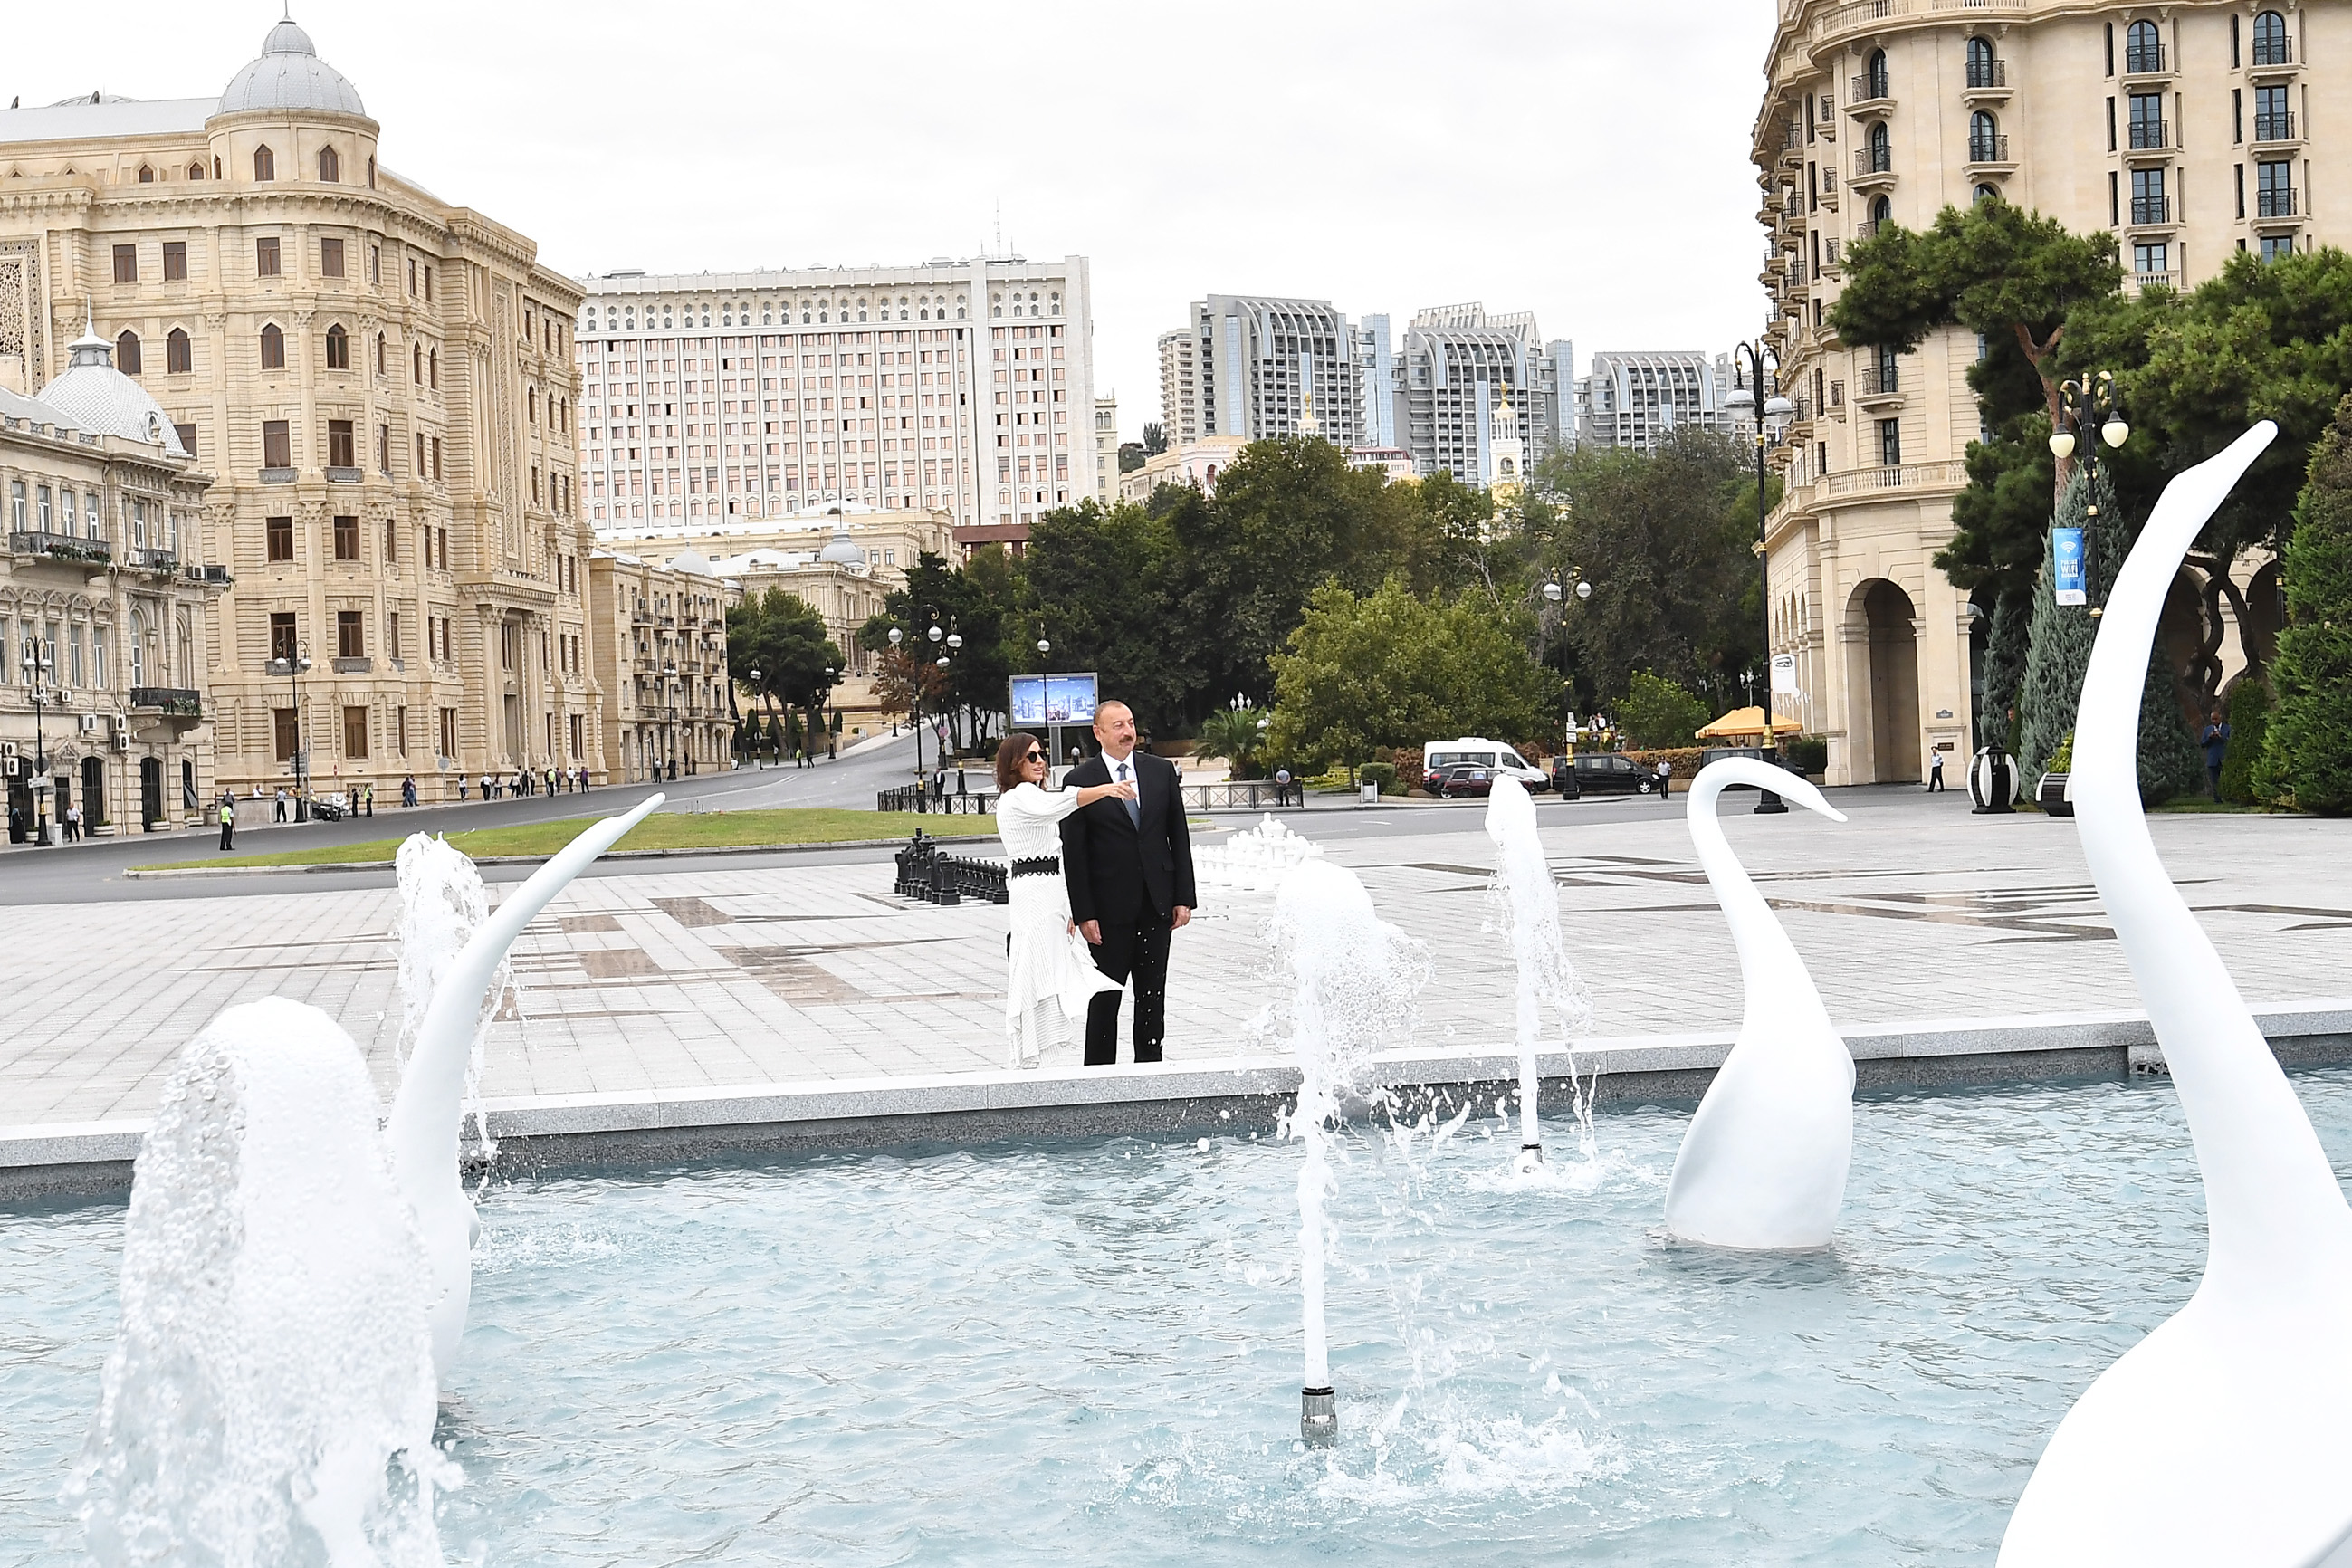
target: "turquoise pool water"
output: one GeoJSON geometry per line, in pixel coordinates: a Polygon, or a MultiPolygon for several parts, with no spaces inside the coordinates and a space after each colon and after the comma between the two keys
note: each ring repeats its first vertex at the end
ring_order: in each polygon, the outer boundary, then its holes
{"type": "MultiPolygon", "coordinates": [[[[2047,1431],[2093,1376],[2188,1296],[2202,1259],[2201,1200],[2177,1100],[2164,1084],[2088,1084],[1865,1100],[1840,1242],[1822,1256],[1741,1258],[1666,1243],[1656,1226],[1685,1110],[1603,1115],[1597,1165],[1535,1188],[1504,1176],[1517,1139],[1486,1108],[1435,1151],[1360,1129],[1342,1139],[1329,1311],[1343,1437],[1328,1454],[1299,1449],[1293,1146],[1236,1133],[1197,1142],[1110,1140],[571,1175],[507,1183],[488,1195],[471,1327],[442,1426],[468,1478],[440,1517],[450,1560],[500,1564],[1222,1563],[1986,1563],[2047,1431]]],[[[119,1204],[0,1209],[0,1564],[78,1562],[60,1484],[88,1427],[112,1321],[122,1212],[119,1204]]],[[[2295,1079],[2340,1173],[2352,1166],[2352,1070],[2295,1079]]]]}

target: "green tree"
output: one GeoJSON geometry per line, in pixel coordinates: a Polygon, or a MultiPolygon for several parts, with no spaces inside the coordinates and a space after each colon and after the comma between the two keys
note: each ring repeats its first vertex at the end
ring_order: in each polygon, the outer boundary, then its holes
{"type": "Polygon", "coordinates": [[[2282,561],[2288,619],[2271,670],[2278,693],[2254,782],[2258,795],[2328,816],[2352,813],[2352,395],[2347,395],[2313,448],[2294,527],[2282,561]]]}
{"type": "Polygon", "coordinates": [[[1631,675],[1627,692],[1613,710],[1616,726],[1637,749],[1685,747],[1694,743],[1696,731],[1712,717],[1706,703],[1681,686],[1639,669],[1631,675]]]}
{"type": "MultiPolygon", "coordinates": [[[[2067,331],[2067,313],[2079,302],[2115,294],[2122,279],[2113,234],[2074,235],[2057,221],[1991,198],[1963,210],[1947,205],[1928,230],[1917,234],[1891,224],[1848,251],[1846,281],[1830,319],[1840,338],[1849,345],[1911,351],[1937,330],[1957,326],[2012,342],[2039,384],[2045,413],[2055,426],[2063,373],[2055,354],[2067,331]]],[[[2060,488],[2071,478],[2071,463],[2053,476],[2060,488]]]]}
{"type": "Polygon", "coordinates": [[[1169,443],[1162,426],[1156,422],[1147,422],[1142,427],[1140,447],[1146,457],[1160,455],[1168,449],[1169,443]]]}
{"type": "Polygon", "coordinates": [[[2020,698],[2027,662],[2030,625],[2035,601],[2031,579],[2024,589],[2000,591],[1991,615],[1982,670],[1982,689],[1975,731],[1978,745],[1998,745],[2003,752],[2013,752],[2019,742],[2015,733],[2020,698]]]}
{"type": "Polygon", "coordinates": [[[1119,473],[1124,474],[1136,471],[1143,468],[1148,460],[1148,455],[1143,445],[1139,442],[1124,442],[1118,447],[1117,453],[1119,473]]]}
{"type": "Polygon", "coordinates": [[[1231,763],[1234,778],[1255,777],[1255,763],[1262,748],[1265,732],[1259,726],[1269,719],[1265,710],[1254,707],[1226,708],[1213,711],[1199,724],[1196,753],[1205,758],[1223,758],[1231,763]]]}
{"type": "Polygon", "coordinates": [[[2218,792],[2223,801],[2244,805],[2260,804],[2253,781],[2264,749],[2271,708],[2269,693],[2263,680],[2250,670],[2231,684],[2227,711],[2231,734],[2227,742],[2218,792]]]}
{"type": "Polygon", "coordinates": [[[1593,585],[1591,597],[1562,607],[1560,640],[1580,710],[1590,710],[1622,697],[1635,669],[1644,669],[1687,688],[1726,684],[1759,660],[1761,612],[1756,609],[1753,492],[1746,447],[1685,427],[1665,440],[1655,454],[1584,447],[1553,454],[1538,470],[1537,487],[1550,499],[1552,521],[1540,545],[1541,572],[1577,570],[1593,585]]]}
{"type": "Polygon", "coordinates": [[[758,698],[793,709],[814,710],[823,704],[845,660],[839,647],[829,637],[822,616],[799,596],[778,585],[747,596],[730,609],[727,619],[730,669],[735,679],[758,698]]]}
{"type": "Polygon", "coordinates": [[[1527,656],[1526,629],[1471,592],[1444,600],[1419,597],[1399,575],[1362,597],[1332,582],[1313,592],[1305,616],[1275,663],[1276,701],[1265,744],[1274,754],[1349,767],[1370,757],[1373,747],[1419,744],[1433,737],[1475,733],[1517,741],[1549,729],[1556,707],[1558,684],[1527,656]]]}
{"type": "Polygon", "coordinates": [[[1091,499],[1045,514],[1034,526],[1027,549],[1020,621],[1023,630],[1041,626],[1054,646],[1053,662],[1058,668],[1098,671],[1102,696],[1128,701],[1144,730],[1165,736],[1183,727],[1189,704],[1203,699],[1213,629],[1191,623],[1179,612],[1183,565],[1171,522],[1131,502],[1118,502],[1106,510],[1091,499]]]}

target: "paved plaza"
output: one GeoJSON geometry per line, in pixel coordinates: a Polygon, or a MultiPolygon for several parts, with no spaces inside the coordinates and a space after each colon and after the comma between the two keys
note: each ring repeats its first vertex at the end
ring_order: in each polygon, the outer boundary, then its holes
{"type": "MultiPolygon", "coordinates": [[[[985,903],[939,909],[894,898],[887,860],[740,868],[715,858],[575,881],[515,948],[520,1002],[493,1026],[483,1092],[496,1101],[577,1094],[648,1094],[1000,1068],[1004,914],[985,903]]],[[[1853,820],[1841,827],[1798,811],[1776,819],[1727,812],[1728,833],[1766,889],[1841,1027],[1855,1032],[1941,1021],[2135,1010],[2130,976],[2090,884],[2073,825],[2032,816],[1976,818],[1944,796],[1841,791],[1853,820]]],[[[265,894],[50,904],[17,921],[11,946],[15,1026],[0,1047],[0,1125],[94,1123],[150,1116],[173,1055],[221,1007],[274,993],[315,1004],[343,1022],[390,1092],[398,1022],[391,889],[320,890],[291,876],[265,894]]],[[[1599,1038],[1627,1041],[1737,1027],[1741,991],[1727,933],[1691,850],[1680,802],[1609,821],[1548,805],[1545,834],[1572,953],[1592,993],[1599,1038]]],[[[2352,994],[2352,825],[2288,817],[2158,816],[2151,824],[2158,848],[2252,1003],[2320,1001],[2352,994]]],[[[1326,853],[1360,872],[1385,917],[1429,945],[1436,963],[1414,1019],[1398,1018],[1391,1046],[1479,1050],[1507,1047],[1515,982],[1486,900],[1493,853],[1474,808],[1416,818],[1403,809],[1353,817],[1326,853]]],[[[1267,896],[1204,889],[1201,916],[1175,940],[1168,1058],[1193,1062],[1258,1053],[1250,1025],[1270,995],[1262,932],[1267,896]]]]}

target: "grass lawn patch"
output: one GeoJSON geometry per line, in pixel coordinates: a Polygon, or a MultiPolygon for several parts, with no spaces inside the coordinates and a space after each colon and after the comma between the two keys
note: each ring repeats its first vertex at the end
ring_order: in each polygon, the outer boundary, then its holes
{"type": "MultiPolygon", "coordinates": [[[[617,842],[615,851],[809,845],[908,837],[919,827],[940,838],[993,837],[993,816],[874,812],[823,807],[741,812],[656,812],[617,842]]],[[[447,837],[452,845],[474,858],[552,855],[601,817],[581,817],[464,831],[447,837]]],[[[333,846],[314,846],[261,855],[221,857],[135,867],[141,870],[348,864],[391,860],[403,838],[394,837],[333,846]]]]}

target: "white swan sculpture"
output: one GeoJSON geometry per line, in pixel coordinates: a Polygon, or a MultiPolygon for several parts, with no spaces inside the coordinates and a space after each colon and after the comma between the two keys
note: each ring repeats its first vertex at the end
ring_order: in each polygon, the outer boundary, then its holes
{"type": "Polygon", "coordinates": [[[2187,549],[2276,430],[2267,420],[2168,484],[2108,596],[2075,721],[2073,792],[2084,857],[2128,962],[2189,1121],[2206,1194],[2210,1247],[2203,1279],[2189,1302],[2100,1375],[2058,1425],[2013,1512],[1998,1558],[2001,1568],[2232,1564],[2281,1568],[2352,1563],[2352,1213],[2303,1108],[2218,955],[2158,861],[2137,796],[2136,751],[2145,674],[2163,601],[2187,549]]]}
{"type": "Polygon", "coordinates": [[[488,989],[511,943],[555,895],[614,843],[665,802],[658,792],[627,813],[600,821],[583,832],[499,904],[457,957],[427,1008],[385,1127],[395,1182],[415,1214],[435,1280],[430,1334],[436,1377],[445,1382],[454,1363],[469,1308],[471,1248],[479,1222],[462,1185],[458,1148],[465,1077],[488,989]]]}
{"type": "Polygon", "coordinates": [[[1732,933],[1745,988],[1743,1019],[1734,1047],[1708,1087],[1678,1152],[1666,1197],[1665,1226],[1675,1236],[1713,1246],[1756,1250],[1815,1247],[1828,1244],[1842,1201],[1851,1156],[1854,1070],[1851,1056],[1832,1025],[1803,962],[1727,842],[1717,815],[1717,798],[1727,785],[1746,783],[1778,794],[1836,822],[1847,820],[1803,777],[1748,758],[1725,758],[1705,767],[1693,781],[1685,808],[1691,838],[1732,933]]]}

